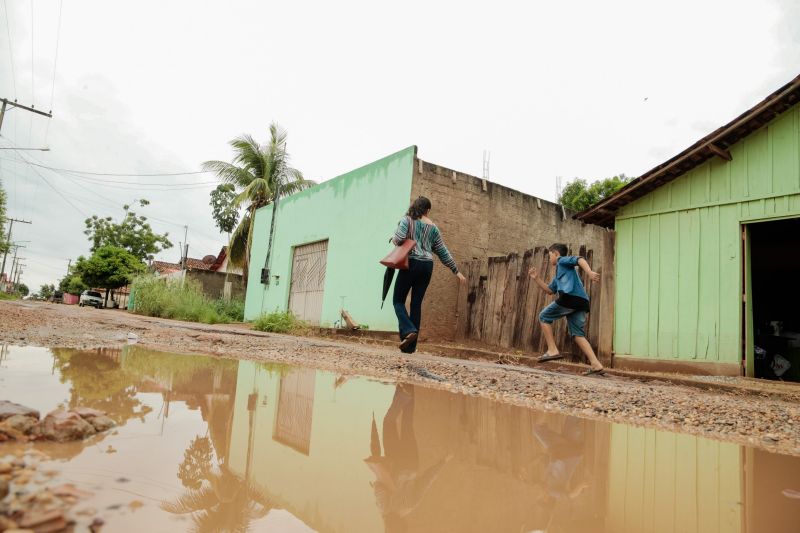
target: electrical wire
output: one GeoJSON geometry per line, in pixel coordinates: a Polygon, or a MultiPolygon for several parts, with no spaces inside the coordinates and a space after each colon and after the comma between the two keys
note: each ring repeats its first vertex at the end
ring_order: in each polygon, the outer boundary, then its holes
{"type": "MultiPolygon", "coordinates": [[[[49,107],[51,115],[54,101],[54,92],[56,80],[57,68],[57,64],[59,55],[60,35],[62,19],[63,5],[63,0],[60,0],[59,5],[59,14],[58,19],[56,43],[51,92],[50,106],[49,107]]],[[[50,118],[47,122],[45,133],[45,145],[48,145],[50,124],[53,118],[50,118]]]]}
{"type": "MultiPolygon", "coordinates": [[[[54,167],[39,164],[23,157],[24,162],[29,165],[46,169],[65,177],[69,174],[70,179],[79,180],[94,185],[111,189],[125,190],[171,191],[204,189],[212,185],[218,185],[219,181],[213,181],[178,183],[148,182],[108,180],[97,178],[83,176],[75,172],[71,172],[66,170],[59,170],[54,167]]],[[[15,159],[4,158],[0,157],[0,160],[13,161],[18,161],[15,159]]],[[[17,158],[21,157],[19,153],[14,153],[17,158]]]]}
{"type": "Polygon", "coordinates": [[[60,38],[60,34],[62,18],[63,4],[63,0],[60,0],[59,7],[59,13],[57,31],[55,54],[53,72],[53,77],[51,89],[50,109],[51,113],[54,99],[54,92],[56,77],[56,73],[59,51],[60,38]]]}
{"type": "Polygon", "coordinates": [[[40,178],[68,204],[81,214],[83,216],[87,218],[90,216],[87,214],[70,201],[65,195],[64,193],[59,190],[48,181],[36,168],[30,167],[40,178]]]}
{"type": "MultiPolygon", "coordinates": [[[[123,208],[113,200],[101,195],[95,191],[74,181],[71,176],[67,176],[48,166],[39,164],[29,160],[25,155],[21,154],[18,150],[14,149],[14,154],[22,161],[16,161],[26,163],[31,168],[52,188],[85,217],[89,218],[85,213],[76,206],[67,200],[64,196],[69,196],[84,202],[100,206],[106,209],[112,208],[108,205],[99,203],[73,194],[65,193],[54,188],[34,167],[38,166],[49,170],[55,174],[72,182],[83,189],[88,191],[109,203],[115,209],[123,208]]],[[[164,219],[150,215],[146,215],[146,218],[183,228],[186,224],[164,219]]],[[[214,241],[218,241],[220,237],[211,235],[201,231],[193,230],[194,233],[199,235],[204,238],[214,241]]],[[[8,139],[4,139],[12,146],[14,143],[8,139]]],[[[145,190],[140,187],[130,189],[134,190],[145,190]]],[[[192,188],[201,188],[196,186],[192,188]]],[[[171,191],[176,189],[167,189],[171,191]]]]}
{"type": "Polygon", "coordinates": [[[86,177],[76,173],[68,173],[79,180],[95,184],[122,185],[150,186],[155,187],[197,187],[209,185],[218,185],[220,181],[193,182],[185,183],[144,182],[134,181],[125,181],[107,180],[96,178],[86,177]]]}
{"type": "Polygon", "coordinates": [[[34,0],[30,0],[31,14],[31,83],[32,107],[35,107],[35,78],[34,74],[35,70],[35,62],[34,45],[35,41],[34,36],[34,0]]]}
{"type": "Polygon", "coordinates": [[[51,170],[63,172],[67,172],[80,175],[95,176],[124,177],[151,177],[193,175],[200,174],[213,173],[213,171],[192,171],[184,172],[162,173],[144,173],[140,174],[134,173],[110,173],[86,171],[60,168],[31,162],[32,165],[51,170]]]}
{"type": "Polygon", "coordinates": [[[9,58],[10,60],[13,89],[14,99],[17,99],[16,85],[14,65],[13,56],[12,43],[10,29],[8,10],[6,0],[3,0],[4,11],[6,22],[7,33],[9,46],[9,58]]]}

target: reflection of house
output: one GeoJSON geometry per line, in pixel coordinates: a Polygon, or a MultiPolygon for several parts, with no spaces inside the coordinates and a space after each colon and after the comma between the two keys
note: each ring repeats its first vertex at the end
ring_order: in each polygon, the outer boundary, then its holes
{"type": "Polygon", "coordinates": [[[235,473],[243,477],[248,476],[273,499],[277,507],[285,508],[318,532],[373,532],[382,530],[382,522],[374,503],[374,494],[370,484],[373,476],[363,462],[369,453],[369,429],[373,413],[385,412],[391,402],[392,388],[362,380],[350,382],[336,391],[334,375],[302,370],[290,370],[286,373],[269,372],[255,362],[241,361],[239,367],[230,454],[230,466],[235,473]]]}
{"type": "Polygon", "coordinates": [[[780,493],[800,480],[800,460],[697,437],[546,413],[479,398],[407,385],[391,386],[365,380],[352,380],[337,388],[335,375],[308,371],[268,372],[252,362],[240,363],[230,449],[230,467],[239,475],[248,476],[282,506],[319,532],[430,531],[444,532],[529,531],[593,531],[615,533],[691,531],[748,532],[760,531],[789,532],[800,520],[800,507],[780,493]]]}
{"type": "Polygon", "coordinates": [[[309,454],[310,449],[313,414],[316,370],[307,369],[295,369],[282,376],[279,388],[276,418],[273,434],[273,438],[307,455],[309,454]]]}
{"type": "Polygon", "coordinates": [[[207,255],[200,259],[187,257],[185,261],[185,270],[180,261],[176,263],[161,261],[152,261],[150,265],[151,272],[168,279],[185,279],[198,283],[203,293],[211,298],[244,298],[244,288],[241,268],[230,265],[227,253],[227,247],[223,246],[218,255],[207,255]]]}

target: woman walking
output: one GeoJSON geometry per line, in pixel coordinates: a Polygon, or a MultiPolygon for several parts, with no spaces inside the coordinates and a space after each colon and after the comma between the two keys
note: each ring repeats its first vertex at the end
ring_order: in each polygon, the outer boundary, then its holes
{"type": "Polygon", "coordinates": [[[428,198],[421,196],[411,204],[406,216],[399,223],[392,241],[397,247],[410,237],[416,241],[416,246],[409,254],[409,270],[400,270],[396,280],[393,296],[393,303],[399,324],[400,348],[404,353],[415,353],[421,323],[422,303],[433,272],[433,253],[456,275],[460,283],[465,283],[465,278],[458,270],[456,263],[444,243],[439,229],[428,216],[432,206],[428,198]],[[406,301],[410,291],[411,295],[410,312],[406,309],[406,301]]]}

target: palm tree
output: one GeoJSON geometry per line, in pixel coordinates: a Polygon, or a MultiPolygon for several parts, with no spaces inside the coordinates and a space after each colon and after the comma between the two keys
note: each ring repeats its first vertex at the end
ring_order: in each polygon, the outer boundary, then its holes
{"type": "Polygon", "coordinates": [[[191,489],[174,501],[163,501],[160,507],[167,512],[174,514],[190,515],[194,526],[192,531],[196,533],[246,533],[249,529],[250,523],[267,515],[273,507],[271,500],[257,485],[234,474],[224,465],[220,465],[218,470],[208,470],[199,481],[199,487],[191,489]]]}
{"type": "Polygon", "coordinates": [[[235,153],[232,163],[221,161],[208,161],[202,164],[203,170],[215,172],[222,182],[233,185],[238,193],[232,202],[235,208],[245,207],[245,214],[231,235],[228,249],[229,259],[233,265],[242,266],[245,282],[248,274],[250,250],[252,245],[253,223],[256,210],[274,202],[278,191],[278,197],[283,197],[313,186],[315,182],[305,179],[300,171],[289,166],[289,156],[286,149],[287,133],[274,122],[269,127],[270,139],[266,145],[261,145],[250,135],[242,135],[229,142],[235,153]]]}

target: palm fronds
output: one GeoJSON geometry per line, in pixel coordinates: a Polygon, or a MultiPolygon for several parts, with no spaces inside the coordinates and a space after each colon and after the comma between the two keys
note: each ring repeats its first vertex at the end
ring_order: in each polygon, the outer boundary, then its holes
{"type": "Polygon", "coordinates": [[[234,152],[232,163],[214,160],[203,163],[202,168],[215,173],[220,180],[235,186],[237,195],[232,204],[237,208],[244,208],[248,211],[232,234],[229,246],[230,261],[235,265],[243,267],[246,280],[250,253],[252,245],[252,221],[256,209],[273,203],[277,197],[290,195],[315,185],[313,181],[305,179],[300,171],[289,166],[289,156],[286,148],[287,132],[273,122],[268,129],[270,137],[266,145],[260,145],[252,135],[244,134],[229,142],[234,152]]]}

